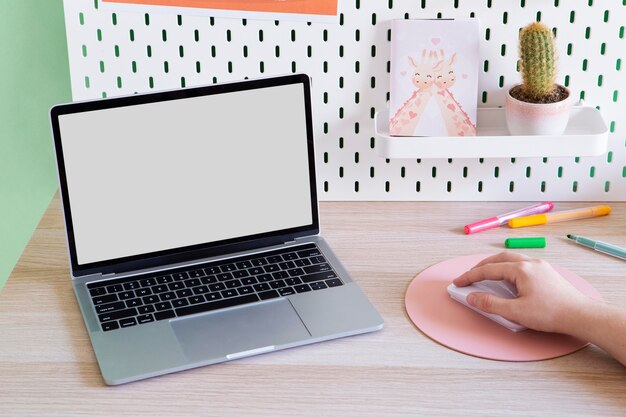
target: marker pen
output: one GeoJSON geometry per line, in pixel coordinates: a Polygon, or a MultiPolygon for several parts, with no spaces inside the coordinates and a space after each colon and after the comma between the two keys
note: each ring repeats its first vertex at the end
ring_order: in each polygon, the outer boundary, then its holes
{"type": "Polygon", "coordinates": [[[464,226],[464,230],[466,234],[470,234],[497,227],[507,222],[511,219],[523,216],[528,216],[540,213],[544,213],[550,211],[555,205],[551,202],[543,202],[514,211],[490,218],[464,226]]]}
{"type": "Polygon", "coordinates": [[[538,214],[524,217],[514,218],[509,221],[509,226],[512,228],[531,226],[579,219],[608,215],[612,209],[608,206],[595,206],[591,207],[543,214],[538,214]]]}

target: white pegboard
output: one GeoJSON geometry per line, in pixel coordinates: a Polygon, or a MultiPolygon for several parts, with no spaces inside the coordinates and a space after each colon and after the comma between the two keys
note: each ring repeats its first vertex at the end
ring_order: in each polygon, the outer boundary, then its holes
{"type": "Polygon", "coordinates": [[[97,0],[64,0],[73,99],[79,100],[209,84],[219,82],[297,72],[309,73],[313,81],[313,103],[320,198],[324,200],[389,200],[614,201],[626,200],[626,107],[624,103],[626,92],[626,0],[346,0],[339,3],[340,23],[325,23],[217,18],[159,12],[146,7],[146,13],[116,12],[99,8],[97,0]],[[539,19],[556,30],[560,61],[559,79],[587,104],[599,108],[610,130],[607,154],[599,157],[525,158],[469,159],[382,159],[377,154],[374,133],[374,112],[385,108],[389,90],[389,56],[390,20],[400,18],[462,18],[477,17],[481,25],[481,63],[478,104],[487,107],[502,106],[506,89],[521,79],[516,71],[518,29],[528,23],[539,19]]]}

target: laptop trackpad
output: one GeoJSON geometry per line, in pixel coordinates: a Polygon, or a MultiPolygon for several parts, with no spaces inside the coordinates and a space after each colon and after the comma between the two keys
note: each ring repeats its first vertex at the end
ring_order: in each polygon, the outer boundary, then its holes
{"type": "Polygon", "coordinates": [[[193,361],[203,361],[227,357],[232,360],[240,355],[247,357],[246,352],[258,349],[259,353],[272,350],[273,346],[284,345],[309,338],[310,334],[295,311],[288,299],[279,299],[274,301],[237,308],[227,311],[210,313],[199,316],[178,319],[171,321],[171,325],[186,356],[193,361]]]}

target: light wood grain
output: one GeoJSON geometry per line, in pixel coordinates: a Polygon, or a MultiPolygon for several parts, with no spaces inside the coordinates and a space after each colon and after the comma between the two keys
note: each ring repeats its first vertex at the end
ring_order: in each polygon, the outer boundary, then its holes
{"type": "MultiPolygon", "coordinates": [[[[326,202],[321,204],[322,233],[386,320],[384,331],[287,350],[115,387],[104,386],[71,288],[60,203],[55,197],[0,296],[0,415],[85,416],[101,415],[116,416],[292,416],[358,416],[422,415],[475,416],[536,415],[547,416],[626,416],[626,368],[593,346],[561,358],[538,362],[514,363],[483,360],[449,350],[425,336],[409,321],[403,305],[404,293],[413,276],[432,264],[457,256],[500,252],[506,236],[547,236],[548,248],[523,251],[569,268],[591,282],[608,302],[626,307],[626,262],[575,245],[564,238],[567,233],[586,235],[626,247],[626,203],[612,203],[613,212],[606,217],[514,230],[503,228],[468,236],[461,233],[464,224],[523,206],[526,203],[326,202]]],[[[589,203],[557,203],[558,210],[590,205],[589,203]]]]}

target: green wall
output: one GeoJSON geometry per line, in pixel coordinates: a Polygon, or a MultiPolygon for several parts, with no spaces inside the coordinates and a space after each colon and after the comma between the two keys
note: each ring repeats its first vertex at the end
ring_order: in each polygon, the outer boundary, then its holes
{"type": "Polygon", "coordinates": [[[71,100],[68,63],[62,0],[0,0],[0,237],[0,287],[4,284],[56,190],[57,184],[53,150],[49,125],[48,110],[54,104],[71,100]]]}

